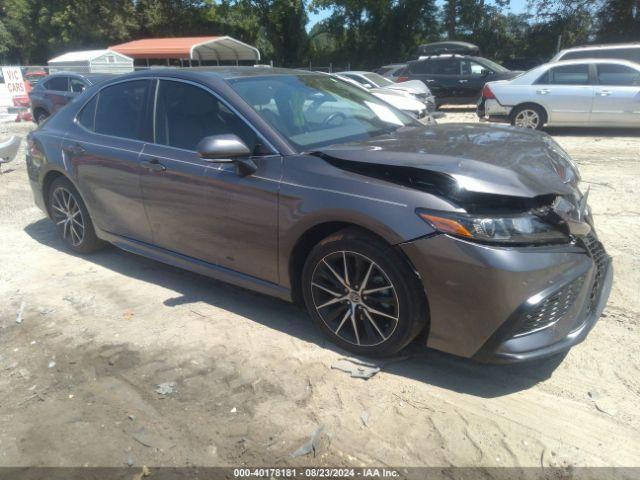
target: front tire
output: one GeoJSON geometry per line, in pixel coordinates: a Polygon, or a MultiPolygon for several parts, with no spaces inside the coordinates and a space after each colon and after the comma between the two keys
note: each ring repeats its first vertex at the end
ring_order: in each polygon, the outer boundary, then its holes
{"type": "Polygon", "coordinates": [[[55,223],[59,236],[68,248],[75,252],[85,254],[99,250],[105,245],[96,235],[89,213],[78,191],[69,180],[63,177],[59,177],[53,181],[49,189],[48,202],[48,208],[52,219],[55,223]]]}
{"type": "Polygon", "coordinates": [[[542,128],[546,122],[546,113],[542,107],[532,104],[528,104],[517,107],[511,115],[511,125],[517,127],[538,130],[542,129],[542,128]]]}
{"type": "Polygon", "coordinates": [[[327,237],[312,249],[305,262],[302,277],[304,299],[308,312],[319,327],[335,344],[358,355],[377,357],[393,355],[410,343],[425,327],[428,318],[426,300],[421,283],[404,258],[392,247],[377,238],[358,229],[349,228],[327,237]]]}

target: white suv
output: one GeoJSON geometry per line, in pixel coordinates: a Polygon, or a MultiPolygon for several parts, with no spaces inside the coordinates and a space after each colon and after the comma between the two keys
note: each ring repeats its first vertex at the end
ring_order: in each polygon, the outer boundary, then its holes
{"type": "Polygon", "coordinates": [[[617,59],[630,61],[640,63],[640,43],[631,43],[627,44],[620,44],[600,45],[584,46],[567,49],[561,51],[552,58],[551,62],[563,60],[588,59],[617,59]]]}

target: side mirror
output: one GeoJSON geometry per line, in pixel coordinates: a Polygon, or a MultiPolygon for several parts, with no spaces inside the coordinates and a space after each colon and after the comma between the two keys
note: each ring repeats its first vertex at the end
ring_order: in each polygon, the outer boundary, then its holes
{"type": "Polygon", "coordinates": [[[257,171],[257,166],[249,157],[251,152],[245,143],[237,136],[233,134],[224,134],[205,137],[198,144],[196,148],[201,158],[212,162],[227,163],[235,162],[237,165],[237,173],[242,176],[251,175],[257,171]]]}
{"type": "Polygon", "coordinates": [[[246,157],[251,155],[251,152],[245,143],[237,136],[233,134],[224,134],[222,135],[215,135],[206,137],[201,140],[196,147],[197,151],[201,158],[214,161],[223,162],[230,162],[239,157],[246,157]]]}
{"type": "Polygon", "coordinates": [[[481,71],[481,75],[482,77],[486,77],[493,73],[493,72],[489,71],[491,70],[486,69],[482,69],[481,71]]]}

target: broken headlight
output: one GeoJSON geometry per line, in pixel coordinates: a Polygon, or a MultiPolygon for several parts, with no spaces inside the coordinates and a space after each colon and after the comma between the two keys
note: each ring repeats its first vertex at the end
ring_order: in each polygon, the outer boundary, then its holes
{"type": "Polygon", "coordinates": [[[418,210],[417,214],[439,232],[486,243],[521,244],[563,243],[569,241],[569,237],[564,233],[534,214],[526,214],[495,216],[454,213],[433,212],[418,210]]]}

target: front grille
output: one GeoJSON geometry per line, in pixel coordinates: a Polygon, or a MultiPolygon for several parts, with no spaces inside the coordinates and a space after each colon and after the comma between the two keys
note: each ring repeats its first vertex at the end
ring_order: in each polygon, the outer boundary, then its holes
{"type": "Polygon", "coordinates": [[[558,322],[564,318],[573,305],[584,283],[585,276],[582,275],[547,297],[531,311],[525,314],[522,322],[513,337],[516,337],[532,333],[548,327],[558,322]]]}
{"type": "Polygon", "coordinates": [[[588,312],[591,313],[596,309],[598,299],[598,295],[602,287],[607,263],[609,258],[601,242],[598,241],[595,235],[591,232],[585,237],[581,239],[583,245],[587,250],[589,254],[594,261],[596,267],[596,271],[589,298],[588,312]]]}

